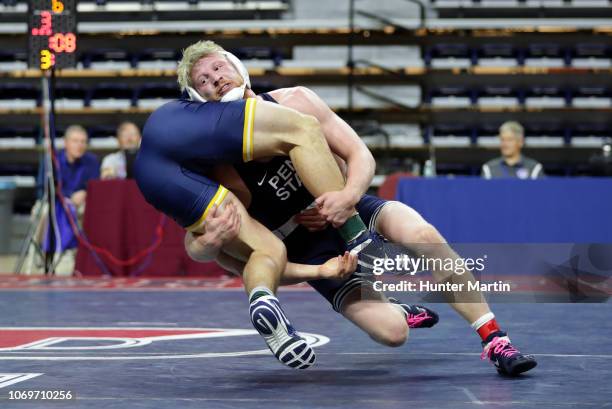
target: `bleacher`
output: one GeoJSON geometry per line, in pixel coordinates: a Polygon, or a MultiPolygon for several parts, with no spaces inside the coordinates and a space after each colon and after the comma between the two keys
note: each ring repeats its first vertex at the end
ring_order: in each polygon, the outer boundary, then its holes
{"type": "MultiPolygon", "coordinates": [[[[439,173],[476,174],[481,164],[497,154],[497,127],[506,120],[515,119],[525,124],[528,154],[542,162],[555,173],[573,175],[583,172],[583,165],[612,132],[612,49],[606,12],[611,6],[608,1],[549,0],[446,0],[424,1],[424,13],[414,4],[400,0],[385,2],[357,0],[354,27],[349,26],[347,3],[286,1],[131,1],[79,1],[79,27],[78,68],[56,72],[56,105],[59,132],[72,122],[84,125],[90,132],[92,151],[101,156],[115,149],[114,128],[118,122],[128,119],[142,125],[152,110],[179,95],[174,72],[182,48],[204,37],[214,39],[242,59],[250,72],[255,92],[300,84],[311,88],[358,131],[377,157],[385,160],[390,156],[422,162],[429,156],[429,144],[436,146],[439,173]],[[490,13],[505,16],[493,20],[490,13]],[[525,18],[513,20],[514,12],[525,18]]],[[[25,1],[0,0],[0,114],[3,124],[0,133],[0,176],[29,181],[39,160],[39,122],[41,99],[39,73],[26,67],[25,1]]]]}

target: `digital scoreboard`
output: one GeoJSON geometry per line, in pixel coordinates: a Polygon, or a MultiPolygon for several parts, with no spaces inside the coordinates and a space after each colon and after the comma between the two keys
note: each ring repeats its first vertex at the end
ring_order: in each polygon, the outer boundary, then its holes
{"type": "Polygon", "coordinates": [[[76,31],[77,25],[77,19],[76,0],[29,0],[28,25],[29,38],[28,53],[28,66],[35,69],[48,70],[52,68],[62,69],[76,66],[77,35],[76,31]]]}

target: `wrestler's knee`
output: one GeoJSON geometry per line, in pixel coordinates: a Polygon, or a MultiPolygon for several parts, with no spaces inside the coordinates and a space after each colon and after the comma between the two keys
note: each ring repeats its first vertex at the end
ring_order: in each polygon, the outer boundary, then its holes
{"type": "Polygon", "coordinates": [[[443,237],[434,226],[428,223],[422,223],[414,228],[414,236],[412,241],[416,243],[423,244],[433,244],[446,243],[443,237]]]}
{"type": "Polygon", "coordinates": [[[384,324],[379,326],[375,333],[370,334],[371,338],[380,344],[391,347],[400,347],[407,341],[409,333],[409,329],[405,320],[400,318],[387,322],[384,324]]]}
{"type": "Polygon", "coordinates": [[[277,271],[281,272],[284,270],[287,260],[286,248],[283,243],[279,241],[281,246],[272,245],[268,246],[264,249],[255,250],[251,255],[251,259],[255,261],[259,267],[264,269],[267,271],[277,271]]]}
{"type": "Polygon", "coordinates": [[[282,132],[278,132],[274,134],[274,138],[269,141],[269,151],[276,155],[289,155],[294,148],[299,147],[305,147],[318,149],[319,144],[326,143],[319,122],[315,117],[308,115],[296,113],[290,129],[289,128],[282,132]]]}
{"type": "Polygon", "coordinates": [[[284,267],[287,261],[287,251],[284,243],[275,237],[269,241],[264,248],[264,249],[259,251],[264,251],[270,262],[273,262],[280,271],[284,270],[284,267]]]}

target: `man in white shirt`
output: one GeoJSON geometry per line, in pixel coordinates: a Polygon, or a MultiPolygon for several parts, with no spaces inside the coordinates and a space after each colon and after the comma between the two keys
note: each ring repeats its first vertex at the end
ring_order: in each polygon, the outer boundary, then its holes
{"type": "Polygon", "coordinates": [[[129,161],[127,157],[134,154],[140,145],[141,139],[141,135],[140,130],[137,125],[131,122],[122,122],[117,129],[117,137],[120,148],[120,150],[104,157],[101,166],[101,179],[125,179],[132,172],[128,172],[129,161]]]}

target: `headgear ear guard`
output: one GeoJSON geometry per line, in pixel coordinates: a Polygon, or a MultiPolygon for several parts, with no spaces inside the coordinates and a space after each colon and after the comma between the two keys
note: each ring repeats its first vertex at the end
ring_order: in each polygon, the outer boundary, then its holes
{"type": "MultiPolygon", "coordinates": [[[[243,84],[239,87],[232,89],[221,98],[220,102],[229,102],[243,98],[244,94],[246,88],[251,88],[250,78],[247,70],[243,63],[235,56],[231,53],[226,51],[220,51],[219,54],[224,55],[227,59],[234,67],[243,80],[243,84]]],[[[190,100],[204,103],[208,101],[203,97],[192,87],[186,87],[186,90],[190,98],[190,100]]]]}

